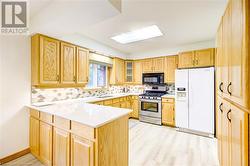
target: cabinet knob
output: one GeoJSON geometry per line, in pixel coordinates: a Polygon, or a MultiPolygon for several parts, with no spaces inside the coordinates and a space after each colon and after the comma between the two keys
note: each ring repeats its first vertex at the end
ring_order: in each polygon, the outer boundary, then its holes
{"type": "Polygon", "coordinates": [[[57,82],[58,81],[59,81],[60,78],[58,74],[56,77],[57,82]]]}
{"type": "Polygon", "coordinates": [[[76,76],[74,76],[73,79],[74,82],[76,82],[76,76]]]}

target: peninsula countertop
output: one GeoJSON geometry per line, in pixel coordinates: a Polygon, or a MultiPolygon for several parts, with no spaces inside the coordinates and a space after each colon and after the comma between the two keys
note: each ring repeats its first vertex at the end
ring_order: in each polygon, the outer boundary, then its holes
{"type": "Polygon", "coordinates": [[[63,101],[53,102],[39,103],[27,106],[27,107],[43,112],[61,117],[70,120],[81,123],[81,124],[86,125],[90,127],[97,128],[112,121],[128,114],[133,111],[130,109],[118,108],[107,106],[98,105],[94,104],[90,104],[89,102],[94,102],[103,100],[107,100],[115,98],[128,96],[131,95],[140,95],[138,94],[132,94],[129,93],[125,94],[115,94],[109,97],[104,98],[92,97],[82,98],[63,101]]]}

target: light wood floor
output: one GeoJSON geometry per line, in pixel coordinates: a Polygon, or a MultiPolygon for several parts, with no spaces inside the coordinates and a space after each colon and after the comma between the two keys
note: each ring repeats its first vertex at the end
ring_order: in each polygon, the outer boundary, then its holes
{"type": "MultiPolygon", "coordinates": [[[[142,123],[136,120],[130,120],[129,126],[130,130],[129,143],[129,165],[132,166],[218,166],[217,150],[217,146],[216,139],[213,139],[190,134],[178,132],[173,128],[142,123]]],[[[30,154],[29,154],[3,165],[6,166],[41,166],[43,165],[30,154]]]]}

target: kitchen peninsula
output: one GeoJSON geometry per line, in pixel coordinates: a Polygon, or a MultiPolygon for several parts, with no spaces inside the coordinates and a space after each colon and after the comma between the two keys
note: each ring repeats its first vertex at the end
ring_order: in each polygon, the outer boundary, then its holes
{"type": "Polygon", "coordinates": [[[128,165],[128,115],[131,111],[130,109],[118,108],[86,103],[85,99],[76,99],[57,103],[40,106],[29,106],[30,110],[30,147],[31,153],[39,159],[44,165],[86,165],[91,166],[95,165],[110,166],[118,165],[122,166],[128,165]]]}

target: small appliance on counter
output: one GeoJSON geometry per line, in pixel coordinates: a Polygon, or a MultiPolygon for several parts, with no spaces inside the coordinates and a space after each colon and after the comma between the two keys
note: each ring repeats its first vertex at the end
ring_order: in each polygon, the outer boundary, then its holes
{"type": "Polygon", "coordinates": [[[149,86],[145,91],[143,94],[139,95],[139,101],[140,105],[139,110],[139,120],[143,122],[146,122],[154,124],[161,125],[162,123],[162,110],[161,104],[162,106],[162,101],[161,97],[166,94],[167,94],[167,86],[162,86],[156,85],[154,86],[149,86]]]}

